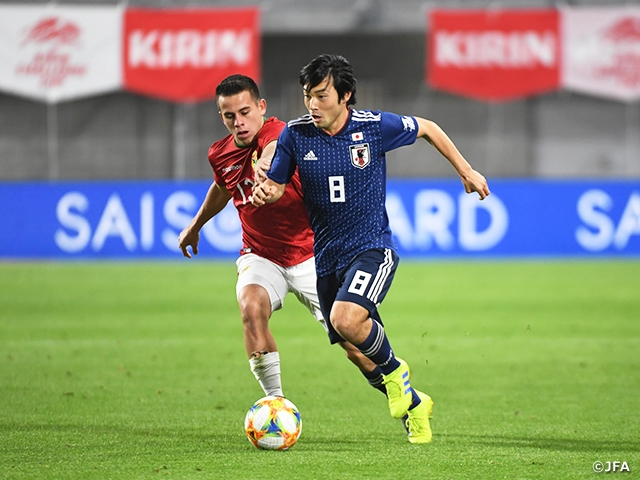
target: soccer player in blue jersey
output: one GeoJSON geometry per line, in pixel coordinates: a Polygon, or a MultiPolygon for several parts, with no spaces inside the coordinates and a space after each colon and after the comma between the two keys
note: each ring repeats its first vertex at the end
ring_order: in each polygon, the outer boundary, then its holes
{"type": "Polygon", "coordinates": [[[429,421],[433,404],[430,396],[411,387],[409,365],[394,355],[377,309],[390,287],[398,262],[398,258],[385,207],[386,171],[386,151],[414,143],[419,136],[434,146],[455,168],[467,193],[477,192],[482,200],[490,193],[486,179],[471,167],[448,137],[437,124],[427,119],[378,111],[356,110],[352,108],[356,101],[356,81],[351,65],[343,56],[325,54],[317,57],[302,69],[299,77],[308,114],[290,122],[281,133],[267,180],[254,188],[253,205],[260,206],[280,199],[297,166],[315,239],[314,245],[319,301],[325,319],[329,319],[328,329],[331,343],[348,341],[354,345],[378,367],[369,375],[381,377],[386,388],[390,412],[394,418],[405,418],[410,443],[428,443],[433,439],[429,421]]]}

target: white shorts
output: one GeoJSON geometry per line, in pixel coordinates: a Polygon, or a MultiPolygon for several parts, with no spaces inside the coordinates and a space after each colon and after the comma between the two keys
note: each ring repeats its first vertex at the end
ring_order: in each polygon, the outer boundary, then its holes
{"type": "Polygon", "coordinates": [[[312,314],[318,322],[322,324],[326,332],[327,328],[320,309],[316,287],[316,276],[315,265],[313,257],[297,265],[290,267],[283,267],[255,254],[250,253],[240,256],[237,260],[238,277],[236,287],[236,295],[239,296],[240,291],[247,285],[256,284],[262,286],[268,293],[271,303],[271,312],[282,308],[287,293],[292,292],[298,299],[312,314]]]}

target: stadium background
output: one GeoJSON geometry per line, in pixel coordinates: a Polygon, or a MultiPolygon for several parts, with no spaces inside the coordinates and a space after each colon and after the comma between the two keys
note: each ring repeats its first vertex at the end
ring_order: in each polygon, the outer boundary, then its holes
{"type": "MultiPolygon", "coordinates": [[[[128,7],[209,7],[255,5],[261,6],[263,80],[260,87],[269,104],[268,113],[288,120],[304,112],[297,77],[300,68],[318,53],[342,53],[353,63],[358,79],[358,105],[362,108],[386,109],[398,113],[420,115],[436,120],[447,131],[475,167],[489,177],[528,178],[640,177],[640,102],[625,103],[562,91],[509,102],[487,103],[467,99],[431,90],[424,82],[426,15],[431,8],[534,8],[598,6],[639,6],[640,1],[550,0],[461,1],[445,0],[400,0],[389,2],[378,0],[329,0],[320,2],[280,0],[257,2],[241,1],[78,1],[58,2],[62,5],[122,5],[128,7]]],[[[226,133],[212,101],[193,104],[177,104],[123,92],[119,92],[52,105],[0,93],[0,180],[87,179],[183,179],[210,178],[210,169],[205,157],[209,144],[226,133]]],[[[452,177],[452,170],[431,147],[421,142],[417,146],[391,153],[388,168],[391,177],[452,177]]],[[[57,2],[25,1],[19,4],[45,5],[57,2]]],[[[16,3],[2,0],[0,5],[16,3]]]]}
{"type": "MultiPolygon", "coordinates": [[[[204,252],[188,261],[177,251],[162,250],[161,256],[177,261],[153,261],[167,227],[175,235],[179,226],[163,224],[165,200],[189,187],[194,212],[212,177],[205,156],[210,143],[226,133],[213,103],[176,104],[121,91],[52,105],[0,92],[0,449],[0,478],[33,479],[282,478],[589,479],[615,461],[635,479],[640,463],[639,358],[640,210],[635,210],[640,192],[640,103],[620,102],[564,91],[501,103],[480,102],[432,90],[424,82],[426,12],[432,8],[535,8],[640,5],[640,1],[318,0],[271,0],[258,2],[262,9],[263,94],[268,98],[270,114],[289,119],[302,111],[297,70],[318,52],[344,53],[357,68],[359,105],[432,118],[443,126],[474,166],[490,178],[493,199],[501,199],[509,209],[510,229],[499,248],[511,248],[520,258],[513,261],[403,261],[382,308],[394,348],[412,365],[412,382],[434,397],[434,442],[425,448],[412,448],[397,421],[389,417],[382,395],[368,387],[294,298],[270,320],[282,356],[284,389],[302,412],[305,427],[300,442],[284,455],[261,454],[245,439],[241,419],[262,392],[247,367],[234,288],[236,272],[233,262],[208,262],[204,252]],[[55,210],[62,199],[87,200],[87,237],[61,224],[55,210]],[[575,232],[584,227],[596,238],[607,229],[619,246],[590,253],[576,246],[575,232]],[[575,204],[584,192],[596,190],[598,204],[599,230],[581,224],[575,204]],[[130,254],[135,261],[47,261],[79,257],[61,252],[52,239],[60,231],[78,248],[81,260],[130,254]],[[121,201],[127,215],[126,230],[117,214],[100,221],[112,198],[121,201]],[[581,255],[584,259],[540,258],[539,250],[561,237],[561,246],[552,256],[581,255]],[[631,222],[620,228],[623,209],[631,222]],[[155,207],[155,224],[145,216],[155,207]],[[617,252],[626,258],[601,258],[617,252]]],[[[395,206],[427,189],[456,202],[461,188],[448,165],[432,148],[419,144],[389,154],[395,206]]],[[[148,7],[241,6],[251,2],[129,1],[119,5],[148,7]]],[[[410,242],[426,241],[413,217],[396,231],[405,250],[410,242]]],[[[112,5],[117,2],[66,1],[58,5],[112,5]]],[[[0,4],[43,5],[57,2],[0,0],[0,4]]],[[[438,236],[424,257],[441,252],[438,236]]]]}
{"type": "MultiPolygon", "coordinates": [[[[503,10],[561,12],[563,6],[578,12],[582,6],[632,7],[624,18],[634,18],[640,1],[622,2],[479,1],[469,2],[403,0],[395,2],[368,0],[313,2],[270,1],[266,2],[165,1],[91,2],[23,2],[20,6],[89,6],[130,9],[173,8],[181,12],[200,7],[259,7],[261,92],[268,102],[268,114],[287,120],[305,113],[297,77],[300,68],[319,53],[341,53],[353,63],[358,81],[358,107],[385,110],[433,119],[444,128],[473,166],[489,179],[493,194],[484,203],[465,199],[454,171],[435,149],[424,142],[388,153],[388,203],[391,225],[403,257],[468,256],[638,256],[640,252],[640,102],[634,98],[578,93],[559,84],[495,101],[478,100],[472,95],[451,94],[434,88],[424,78],[431,68],[428,57],[431,12],[446,8],[490,12],[503,10]]],[[[176,237],[200,205],[212,176],[205,154],[212,142],[227,134],[210,94],[204,101],[168,101],[145,90],[140,94],[125,81],[121,89],[104,89],[101,94],[55,101],[51,96],[32,98],[10,89],[0,94],[0,213],[0,256],[22,258],[180,258],[176,237]],[[23,242],[11,241],[15,231],[23,232],[23,242]]],[[[241,246],[240,225],[231,206],[205,226],[201,252],[207,258],[233,259],[241,246]]],[[[632,41],[637,43],[637,27],[631,26],[632,41]]],[[[634,77],[632,61],[624,73],[634,77]]]]}

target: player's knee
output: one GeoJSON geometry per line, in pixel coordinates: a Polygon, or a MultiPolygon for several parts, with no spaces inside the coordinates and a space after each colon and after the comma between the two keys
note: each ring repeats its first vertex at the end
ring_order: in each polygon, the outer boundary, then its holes
{"type": "Polygon", "coordinates": [[[243,323],[247,324],[260,323],[268,320],[269,316],[270,310],[266,308],[262,305],[257,304],[253,304],[250,302],[246,302],[240,305],[240,310],[243,323]]]}
{"type": "Polygon", "coordinates": [[[342,338],[352,341],[353,337],[357,336],[359,331],[359,327],[358,323],[351,318],[347,316],[335,316],[331,315],[331,322],[333,326],[336,331],[342,338]]]}
{"type": "Polygon", "coordinates": [[[330,320],[333,327],[339,335],[346,339],[349,339],[358,334],[363,320],[368,316],[366,310],[354,304],[349,304],[346,302],[335,303],[331,313],[330,320]],[[353,306],[359,307],[355,310],[353,306]],[[359,311],[362,310],[363,314],[359,311]]]}
{"type": "Polygon", "coordinates": [[[369,312],[363,307],[355,303],[346,301],[337,301],[333,304],[330,316],[330,320],[333,327],[339,335],[346,339],[350,339],[359,336],[369,316],[369,312]]]}
{"type": "Polygon", "coordinates": [[[334,315],[332,312],[330,319],[332,325],[336,332],[344,338],[350,337],[349,332],[350,334],[350,323],[348,318],[344,316],[340,315],[334,315]]]}
{"type": "Polygon", "coordinates": [[[264,289],[257,289],[245,287],[238,298],[239,307],[243,323],[246,324],[262,323],[269,320],[271,312],[271,305],[268,295],[264,289]]]}

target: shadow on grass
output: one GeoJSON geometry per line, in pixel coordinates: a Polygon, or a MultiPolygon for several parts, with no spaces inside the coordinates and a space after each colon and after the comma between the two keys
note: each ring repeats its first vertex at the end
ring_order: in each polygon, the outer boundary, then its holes
{"type": "Polygon", "coordinates": [[[594,440],[590,439],[533,437],[513,437],[497,435],[474,435],[444,434],[446,435],[435,435],[446,441],[447,439],[463,441],[470,444],[503,448],[526,448],[559,451],[592,452],[596,453],[609,452],[621,453],[626,452],[640,452],[640,443],[636,442],[601,439],[594,440]]]}

